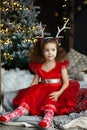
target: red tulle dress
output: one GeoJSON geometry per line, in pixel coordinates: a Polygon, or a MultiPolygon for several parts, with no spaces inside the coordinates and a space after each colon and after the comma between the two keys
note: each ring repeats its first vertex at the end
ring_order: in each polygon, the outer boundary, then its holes
{"type": "MultiPolygon", "coordinates": [[[[13,104],[16,106],[18,106],[23,103],[25,102],[26,103],[29,105],[30,109],[29,113],[32,115],[42,115],[44,110],[46,109],[46,107],[51,105],[55,106],[55,114],[60,115],[67,114],[71,113],[74,109],[76,105],[76,101],[77,95],[79,89],[79,85],[78,81],[74,80],[70,80],[69,83],[69,85],[62,94],[56,102],[49,98],[49,94],[53,92],[58,91],[62,86],[62,82],[55,83],[50,83],[40,82],[40,83],[36,85],[32,85],[32,86],[25,89],[20,90],[17,95],[13,100],[13,104]]],[[[30,67],[32,70],[40,75],[41,79],[51,80],[52,79],[61,79],[61,70],[63,67],[67,67],[68,62],[66,61],[62,62],[56,62],[56,66],[51,70],[47,72],[42,69],[42,64],[32,63],[31,62],[30,67]]]]}

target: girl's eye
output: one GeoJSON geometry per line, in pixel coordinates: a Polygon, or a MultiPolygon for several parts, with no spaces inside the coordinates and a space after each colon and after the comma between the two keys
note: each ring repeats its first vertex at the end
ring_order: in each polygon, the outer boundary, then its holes
{"type": "Polygon", "coordinates": [[[47,49],[44,49],[44,52],[52,51],[56,51],[55,50],[53,47],[51,50],[47,49]]]}
{"type": "Polygon", "coordinates": [[[53,51],[55,51],[54,47],[52,50],[53,51]]]}
{"type": "Polygon", "coordinates": [[[43,51],[46,52],[50,50],[46,49],[43,51]]]}

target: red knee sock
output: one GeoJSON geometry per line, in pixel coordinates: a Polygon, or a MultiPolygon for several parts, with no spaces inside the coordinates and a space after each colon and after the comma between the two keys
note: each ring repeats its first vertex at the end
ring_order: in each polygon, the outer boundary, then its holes
{"type": "Polygon", "coordinates": [[[45,112],[45,114],[42,120],[39,122],[39,126],[45,128],[51,127],[50,126],[54,115],[54,111],[51,109],[46,109],[45,112]]]}
{"type": "Polygon", "coordinates": [[[29,106],[26,104],[24,103],[17,108],[11,113],[0,117],[0,121],[7,122],[17,117],[19,117],[25,115],[29,113],[29,106]]]}

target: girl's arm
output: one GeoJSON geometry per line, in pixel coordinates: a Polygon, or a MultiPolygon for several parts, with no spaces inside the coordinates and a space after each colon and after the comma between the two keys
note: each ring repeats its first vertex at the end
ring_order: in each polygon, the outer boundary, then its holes
{"type": "Polygon", "coordinates": [[[51,98],[55,101],[59,100],[58,99],[64,91],[68,86],[69,85],[69,81],[68,77],[67,70],[64,66],[62,70],[61,69],[62,78],[62,82],[63,82],[62,86],[60,90],[52,93],[49,95],[50,97],[51,98]]]}
{"type": "Polygon", "coordinates": [[[69,85],[69,81],[67,71],[68,70],[64,67],[61,71],[62,76],[62,80],[63,84],[62,83],[62,88],[59,90],[60,94],[61,95],[68,86],[69,85]]]}
{"type": "Polygon", "coordinates": [[[32,82],[30,86],[38,84],[39,80],[39,75],[36,73],[32,82]]]}

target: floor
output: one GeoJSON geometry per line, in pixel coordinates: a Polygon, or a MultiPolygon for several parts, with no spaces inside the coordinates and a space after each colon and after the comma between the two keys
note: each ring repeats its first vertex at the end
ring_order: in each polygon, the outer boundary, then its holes
{"type": "Polygon", "coordinates": [[[16,126],[9,126],[0,124],[0,130],[42,130],[44,129],[36,128],[28,128],[16,126]]]}

